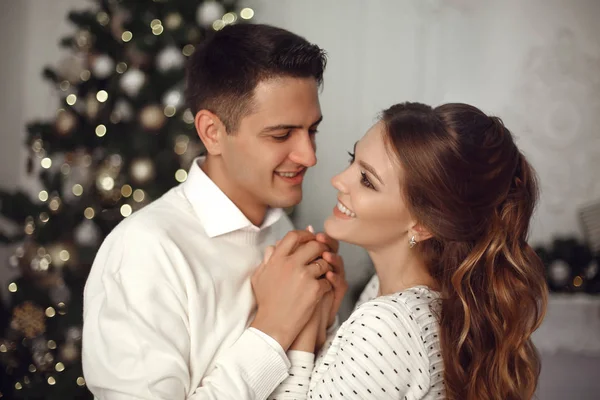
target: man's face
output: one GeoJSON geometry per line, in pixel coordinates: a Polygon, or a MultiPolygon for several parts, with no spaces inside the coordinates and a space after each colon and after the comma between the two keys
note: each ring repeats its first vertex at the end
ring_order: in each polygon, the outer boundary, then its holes
{"type": "Polygon", "coordinates": [[[248,213],[268,207],[283,208],[297,205],[302,200],[302,181],[307,168],[316,165],[315,144],[315,133],[322,118],[318,95],[318,86],[314,78],[302,78],[280,77],[260,82],[255,89],[253,99],[251,113],[240,120],[237,131],[225,137],[221,147],[222,175],[226,181],[222,189],[243,212],[248,213]]]}

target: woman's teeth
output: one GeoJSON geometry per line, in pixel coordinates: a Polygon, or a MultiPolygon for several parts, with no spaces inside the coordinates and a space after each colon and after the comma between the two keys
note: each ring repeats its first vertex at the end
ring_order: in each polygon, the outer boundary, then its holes
{"type": "Polygon", "coordinates": [[[356,214],[344,206],[342,203],[338,202],[337,205],[338,210],[345,214],[346,215],[353,218],[356,217],[356,214]]]}

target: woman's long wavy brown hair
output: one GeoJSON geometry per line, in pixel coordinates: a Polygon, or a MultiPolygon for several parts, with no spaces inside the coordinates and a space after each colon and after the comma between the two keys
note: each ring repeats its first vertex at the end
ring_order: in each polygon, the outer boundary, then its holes
{"type": "Polygon", "coordinates": [[[448,400],[519,400],[532,398],[536,389],[540,368],[539,357],[530,337],[541,323],[546,309],[547,291],[542,262],[527,242],[529,225],[538,195],[535,173],[517,147],[510,132],[499,118],[488,116],[475,107],[465,104],[447,104],[434,108],[418,103],[401,103],[393,106],[383,112],[382,119],[386,127],[389,148],[398,158],[405,175],[402,185],[411,213],[434,237],[419,243],[414,249],[426,262],[441,291],[440,335],[445,371],[444,381],[448,400]]]}

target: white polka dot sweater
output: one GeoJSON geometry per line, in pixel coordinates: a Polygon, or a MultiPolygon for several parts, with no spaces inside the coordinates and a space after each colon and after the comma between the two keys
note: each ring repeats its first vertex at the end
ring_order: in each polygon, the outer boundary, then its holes
{"type": "Polygon", "coordinates": [[[438,309],[438,294],[423,286],[414,287],[395,294],[373,298],[378,289],[378,282],[375,276],[363,293],[354,311],[334,335],[328,338],[316,361],[312,353],[297,351],[288,351],[291,366],[289,375],[268,399],[275,400],[302,399],[361,399],[442,400],[445,396],[443,380],[443,363],[440,348],[437,317],[438,309]]]}

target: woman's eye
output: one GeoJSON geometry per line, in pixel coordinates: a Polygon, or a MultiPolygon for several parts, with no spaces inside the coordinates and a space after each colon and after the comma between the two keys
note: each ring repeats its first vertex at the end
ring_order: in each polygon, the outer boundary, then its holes
{"type": "Polygon", "coordinates": [[[368,188],[373,189],[375,188],[369,180],[366,173],[362,171],[361,172],[361,184],[368,188]]]}

